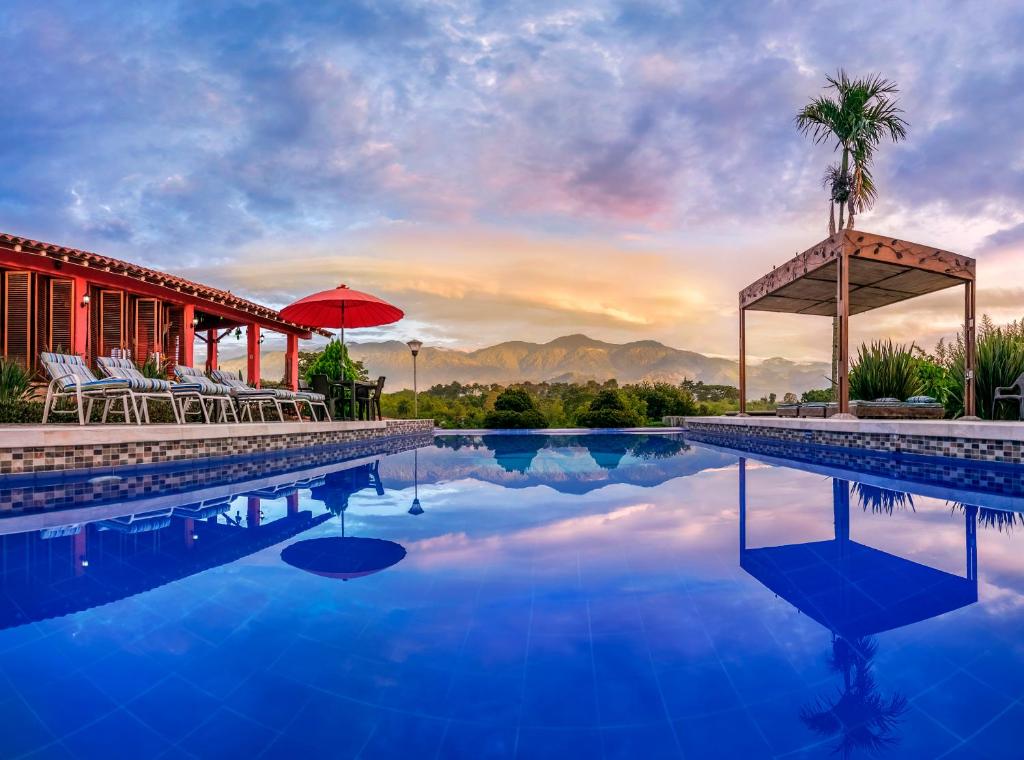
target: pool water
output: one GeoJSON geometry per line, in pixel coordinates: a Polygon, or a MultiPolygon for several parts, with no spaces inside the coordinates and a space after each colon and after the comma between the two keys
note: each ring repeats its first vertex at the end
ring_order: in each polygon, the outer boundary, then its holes
{"type": "Polygon", "coordinates": [[[154,487],[153,474],[7,488],[0,528],[0,757],[417,758],[906,757],[1019,757],[1024,704],[1024,523],[1006,494],[941,492],[908,481],[899,488],[870,477],[685,441],[677,435],[445,436],[417,449],[277,471],[269,460],[244,477],[200,479],[185,488],[154,487]]]}

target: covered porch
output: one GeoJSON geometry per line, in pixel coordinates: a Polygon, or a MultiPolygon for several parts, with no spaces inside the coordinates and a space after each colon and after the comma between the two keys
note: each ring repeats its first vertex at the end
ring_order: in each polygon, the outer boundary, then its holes
{"type": "Polygon", "coordinates": [[[4,357],[34,371],[39,369],[39,353],[46,351],[80,354],[93,366],[97,357],[120,356],[131,358],[141,364],[154,357],[163,362],[194,366],[196,344],[206,345],[205,371],[218,369],[220,341],[229,336],[245,334],[247,353],[247,382],[258,387],[261,380],[260,359],[264,331],[278,332],[286,337],[284,385],[297,390],[299,340],[312,337],[310,328],[281,318],[278,312],[220,289],[102,255],[0,233],[0,335],[4,357]]]}

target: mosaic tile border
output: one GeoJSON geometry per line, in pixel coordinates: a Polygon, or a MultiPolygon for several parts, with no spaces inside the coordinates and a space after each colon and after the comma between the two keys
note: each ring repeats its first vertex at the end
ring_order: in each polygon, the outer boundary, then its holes
{"type": "Polygon", "coordinates": [[[170,462],[200,461],[211,458],[252,455],[378,440],[400,436],[433,434],[433,420],[385,420],[385,427],[335,430],[318,430],[312,426],[307,431],[276,434],[244,435],[192,440],[161,440],[120,443],[96,443],[61,446],[12,447],[0,449],[0,477],[44,473],[96,470],[170,462]]]}
{"type": "Polygon", "coordinates": [[[720,424],[705,421],[687,420],[684,426],[685,432],[712,435],[723,440],[757,440],[831,447],[842,449],[855,449],[892,454],[906,454],[967,460],[989,463],[1024,464],[1024,442],[1011,440],[921,435],[917,434],[865,432],[820,429],[792,428],[751,424],[720,424]]]}

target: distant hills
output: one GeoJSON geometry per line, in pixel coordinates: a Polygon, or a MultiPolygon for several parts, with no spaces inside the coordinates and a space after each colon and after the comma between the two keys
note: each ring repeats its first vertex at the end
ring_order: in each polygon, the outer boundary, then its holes
{"type": "MultiPolygon", "coordinates": [[[[472,351],[424,347],[418,358],[419,385],[421,389],[440,383],[507,383],[521,381],[582,382],[614,378],[623,384],[647,380],[676,383],[689,378],[712,384],[738,384],[738,366],[736,361],[673,348],[652,340],[616,344],[596,340],[583,335],[568,335],[542,344],[519,341],[511,341],[472,351]]],[[[782,358],[771,358],[748,368],[748,395],[755,398],[775,391],[780,397],[787,391],[799,393],[808,389],[826,387],[829,368],[825,362],[795,362],[782,358]]],[[[363,361],[373,376],[386,375],[390,391],[412,386],[411,358],[407,346],[399,341],[350,344],[352,356],[363,361]]],[[[268,352],[262,355],[262,374],[269,379],[283,376],[284,352],[268,352]]],[[[224,369],[244,369],[245,357],[222,358],[221,364],[224,369]]]]}

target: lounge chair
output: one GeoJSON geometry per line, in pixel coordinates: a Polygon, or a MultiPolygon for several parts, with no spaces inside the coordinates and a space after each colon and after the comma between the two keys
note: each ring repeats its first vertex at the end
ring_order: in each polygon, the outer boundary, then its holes
{"type": "MultiPolygon", "coordinates": [[[[238,422],[238,415],[235,410],[234,400],[230,389],[226,386],[216,383],[208,378],[200,371],[185,365],[176,365],[173,371],[179,382],[199,385],[198,410],[205,422],[210,423],[211,413],[215,408],[219,412],[216,417],[218,422],[226,422],[233,421],[238,422]]],[[[181,417],[183,421],[187,420],[188,414],[192,413],[191,408],[191,403],[196,397],[185,397],[181,406],[181,417]]]]}
{"type": "Polygon", "coordinates": [[[140,411],[140,421],[149,422],[148,400],[169,401],[176,421],[180,425],[184,421],[179,408],[179,404],[184,405],[186,399],[192,398],[201,404],[201,386],[196,383],[172,383],[165,379],[145,377],[132,360],[125,358],[100,357],[96,362],[107,377],[121,379],[129,383],[129,391],[136,409],[140,411]]]}
{"type": "MultiPolygon", "coordinates": [[[[238,376],[233,373],[222,370],[214,370],[210,374],[214,381],[230,387],[235,394],[248,394],[261,393],[267,395],[276,406],[280,419],[284,419],[282,406],[289,403],[294,410],[296,416],[300,421],[302,417],[299,404],[304,403],[308,405],[312,419],[316,421],[315,405],[324,408],[325,414],[329,419],[329,413],[325,397],[320,394],[307,391],[292,391],[287,389],[277,388],[256,389],[247,384],[238,376]]],[[[260,406],[261,421],[263,419],[262,406],[260,406]]]]}
{"type": "Polygon", "coordinates": [[[996,410],[998,402],[1016,402],[1018,405],[1018,419],[1024,420],[1024,374],[1021,374],[1010,387],[996,387],[993,399],[991,415],[992,419],[996,419],[996,410]]]}
{"type": "MultiPolygon", "coordinates": [[[[39,358],[51,380],[48,386],[43,415],[43,423],[48,422],[50,414],[77,414],[81,426],[90,420],[94,402],[101,399],[104,403],[102,421],[106,422],[109,413],[122,414],[126,423],[131,423],[134,404],[129,385],[125,380],[116,378],[98,379],[88,367],[81,356],[48,352],[42,352],[39,358]],[[75,399],[75,408],[70,410],[55,409],[56,403],[62,399],[75,399]],[[111,405],[120,399],[124,411],[111,409],[111,405]]],[[[138,413],[136,409],[135,416],[138,420],[138,413]]]]}

